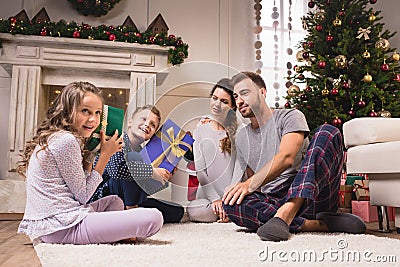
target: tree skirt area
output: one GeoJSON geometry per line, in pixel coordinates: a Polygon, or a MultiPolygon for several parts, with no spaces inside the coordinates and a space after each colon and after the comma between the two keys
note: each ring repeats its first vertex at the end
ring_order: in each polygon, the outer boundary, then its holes
{"type": "Polygon", "coordinates": [[[137,244],[68,245],[60,245],[40,243],[35,245],[35,249],[43,266],[188,266],[290,266],[303,266],[307,265],[320,266],[337,266],[341,264],[362,266],[366,265],[377,266],[395,266],[400,264],[400,240],[370,235],[363,235],[312,233],[301,233],[293,235],[288,241],[275,243],[261,241],[257,235],[237,226],[232,223],[223,224],[217,223],[206,224],[200,223],[184,223],[180,224],[165,224],[160,232],[148,239],[137,244]]]}

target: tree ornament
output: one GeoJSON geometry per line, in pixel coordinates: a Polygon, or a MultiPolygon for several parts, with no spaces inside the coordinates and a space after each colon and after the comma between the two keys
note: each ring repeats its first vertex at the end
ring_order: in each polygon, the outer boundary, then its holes
{"type": "Polygon", "coordinates": [[[347,67],[347,58],[343,55],[339,55],[335,57],[335,66],[340,69],[343,69],[347,67]]]}
{"type": "Polygon", "coordinates": [[[365,101],[364,101],[361,99],[362,100],[358,101],[357,105],[361,108],[364,108],[366,105],[365,101]]]}
{"type": "Polygon", "coordinates": [[[318,62],[318,66],[320,69],[324,69],[326,66],[326,62],[324,61],[320,61],[318,62]]]}
{"type": "Polygon", "coordinates": [[[400,74],[396,74],[394,78],[392,79],[395,81],[400,82],[400,74]]]}
{"type": "Polygon", "coordinates": [[[376,20],[376,16],[375,16],[373,11],[372,11],[368,18],[368,19],[370,22],[374,22],[376,20]]]}
{"type": "Polygon", "coordinates": [[[80,31],[77,30],[73,32],[73,38],[80,38],[80,31]]]}
{"type": "Polygon", "coordinates": [[[332,124],[337,127],[340,127],[342,124],[342,120],[340,118],[336,117],[336,118],[332,120],[332,124]]]}
{"type": "Polygon", "coordinates": [[[321,91],[322,96],[324,96],[329,95],[330,92],[329,91],[326,87],[321,91]]]}
{"type": "Polygon", "coordinates": [[[308,48],[312,49],[313,47],[314,49],[314,42],[313,41],[309,41],[307,44],[308,48]]]}
{"type": "Polygon", "coordinates": [[[294,68],[295,72],[300,73],[302,72],[302,68],[300,66],[296,65],[294,68]]]}
{"type": "Polygon", "coordinates": [[[392,55],[393,60],[395,61],[399,61],[400,59],[400,54],[396,53],[398,52],[396,50],[392,55]]]}
{"type": "Polygon", "coordinates": [[[323,30],[323,26],[321,25],[316,25],[315,27],[316,31],[321,32],[323,30]]]}
{"type": "Polygon", "coordinates": [[[379,49],[385,52],[390,48],[390,44],[388,40],[381,38],[375,43],[375,48],[379,49]]]}
{"type": "Polygon", "coordinates": [[[117,39],[115,34],[110,34],[109,37],[110,42],[111,41],[115,41],[117,39]]]}
{"type": "Polygon", "coordinates": [[[371,117],[377,117],[378,115],[378,113],[374,111],[374,109],[372,109],[372,111],[368,114],[370,118],[371,117]]]}
{"type": "Polygon", "coordinates": [[[309,2],[308,3],[308,7],[310,8],[314,8],[315,6],[315,2],[311,1],[309,2]]]}
{"type": "Polygon", "coordinates": [[[305,87],[305,91],[308,92],[312,92],[312,87],[308,85],[305,87]]]}
{"type": "Polygon", "coordinates": [[[389,71],[390,67],[389,66],[385,61],[385,60],[384,58],[384,62],[381,66],[381,70],[385,72],[389,71]]]}
{"type": "Polygon", "coordinates": [[[372,5],[373,4],[377,3],[377,0],[371,0],[369,1],[372,5]]]}
{"type": "Polygon", "coordinates": [[[47,35],[47,31],[45,27],[41,29],[40,35],[42,36],[46,36],[47,35]]]}
{"type": "Polygon", "coordinates": [[[329,7],[331,3],[331,0],[326,0],[326,3],[329,7]]]}
{"type": "Polygon", "coordinates": [[[306,77],[302,74],[300,74],[296,77],[300,80],[304,80],[305,78],[306,77]]]}
{"type": "Polygon", "coordinates": [[[342,25],[342,21],[337,17],[336,18],[333,22],[333,24],[336,28],[337,27],[342,25]]]}
{"type": "Polygon", "coordinates": [[[297,95],[300,90],[300,88],[296,85],[292,85],[288,88],[287,92],[289,96],[293,96],[292,97],[297,95]]]}
{"type": "Polygon", "coordinates": [[[378,112],[377,116],[386,118],[390,118],[391,117],[391,113],[389,111],[385,110],[382,108],[382,110],[378,112]]]}
{"type": "Polygon", "coordinates": [[[298,62],[302,62],[304,61],[303,54],[305,51],[303,50],[301,50],[296,53],[296,58],[298,62]]]}
{"type": "Polygon", "coordinates": [[[327,43],[328,42],[332,42],[334,38],[330,33],[329,33],[327,37],[326,38],[327,43]]]}
{"type": "Polygon", "coordinates": [[[343,88],[347,90],[348,88],[349,90],[349,83],[348,82],[344,82],[342,85],[343,88]]]}
{"type": "Polygon", "coordinates": [[[369,59],[371,55],[370,54],[368,50],[365,50],[362,55],[363,58],[368,59],[369,59]]]}
{"type": "Polygon", "coordinates": [[[371,75],[367,73],[363,78],[364,83],[365,82],[369,82],[367,83],[372,82],[373,79],[371,75]]]}
{"type": "Polygon", "coordinates": [[[366,40],[370,39],[368,34],[372,33],[371,32],[371,27],[368,27],[365,29],[361,27],[360,26],[357,32],[358,36],[356,37],[359,39],[361,39],[363,36],[365,40],[366,40]]]}
{"type": "Polygon", "coordinates": [[[291,108],[291,106],[290,102],[286,102],[284,105],[285,108],[291,108]]]}
{"type": "Polygon", "coordinates": [[[352,117],[355,117],[356,115],[356,113],[353,109],[352,107],[352,109],[348,111],[348,115],[352,117]]]}
{"type": "Polygon", "coordinates": [[[307,101],[307,95],[305,94],[301,94],[300,96],[300,100],[304,102],[307,101]]]}
{"type": "Polygon", "coordinates": [[[338,95],[339,91],[337,88],[333,88],[330,93],[331,93],[332,96],[338,95]]]}
{"type": "Polygon", "coordinates": [[[325,13],[321,11],[318,12],[317,11],[314,15],[314,18],[315,22],[320,23],[324,21],[325,19],[325,13]]]}
{"type": "Polygon", "coordinates": [[[309,52],[303,52],[302,56],[303,58],[303,59],[307,60],[309,57],[309,52]]]}

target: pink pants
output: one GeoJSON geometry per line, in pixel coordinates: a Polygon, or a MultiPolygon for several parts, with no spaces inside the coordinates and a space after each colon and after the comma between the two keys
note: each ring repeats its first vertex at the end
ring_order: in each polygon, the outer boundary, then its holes
{"type": "Polygon", "coordinates": [[[123,202],[117,195],[111,195],[100,199],[90,204],[96,212],[90,213],[78,224],[70,228],[63,230],[41,237],[42,241],[46,243],[75,244],[83,245],[84,244],[110,243],[129,238],[135,237],[140,241],[155,234],[161,229],[163,222],[163,218],[161,212],[156,209],[144,208],[137,208],[125,210],[123,202]]]}

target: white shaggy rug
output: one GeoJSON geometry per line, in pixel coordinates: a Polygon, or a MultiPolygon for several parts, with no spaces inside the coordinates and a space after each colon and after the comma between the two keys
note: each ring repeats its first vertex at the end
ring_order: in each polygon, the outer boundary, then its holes
{"type": "Polygon", "coordinates": [[[133,266],[268,266],[290,266],[294,265],[299,266],[311,265],[316,266],[337,266],[341,264],[350,265],[395,266],[400,264],[400,240],[366,235],[332,234],[302,233],[291,236],[290,240],[278,243],[261,241],[255,233],[250,233],[232,223],[224,224],[215,223],[209,224],[181,223],[183,224],[165,224],[159,233],[145,241],[136,245],[130,244],[104,245],[57,245],[40,243],[35,245],[36,251],[43,266],[133,266]]]}

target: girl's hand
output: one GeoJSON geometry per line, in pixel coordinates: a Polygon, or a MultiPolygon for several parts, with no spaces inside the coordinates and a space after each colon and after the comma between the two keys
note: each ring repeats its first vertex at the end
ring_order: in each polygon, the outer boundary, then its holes
{"type": "Polygon", "coordinates": [[[163,168],[153,168],[153,178],[165,184],[166,181],[169,181],[172,176],[172,174],[167,170],[163,168]]]}
{"type": "Polygon", "coordinates": [[[229,220],[227,216],[226,215],[225,211],[223,209],[222,204],[222,200],[219,199],[212,202],[212,207],[214,214],[218,215],[219,219],[217,222],[228,222],[229,220]]]}
{"type": "Polygon", "coordinates": [[[106,140],[106,136],[104,131],[102,130],[100,131],[101,137],[101,155],[109,156],[110,157],[117,152],[121,151],[121,150],[123,146],[123,135],[121,135],[118,139],[118,130],[116,130],[113,136],[108,140],[106,140]]]}

